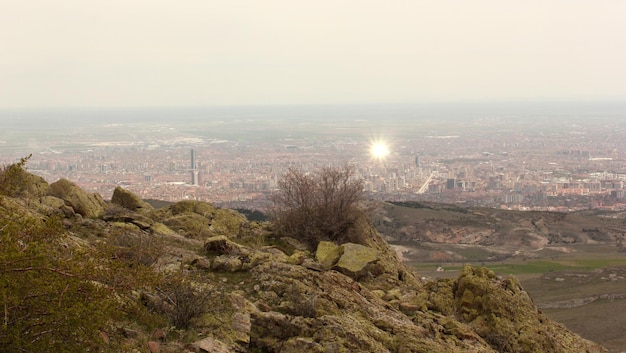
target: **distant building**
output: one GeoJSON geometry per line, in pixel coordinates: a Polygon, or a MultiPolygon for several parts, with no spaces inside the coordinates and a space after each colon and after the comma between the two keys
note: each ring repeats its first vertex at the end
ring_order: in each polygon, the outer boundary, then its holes
{"type": "Polygon", "coordinates": [[[196,164],[195,159],[195,152],[192,148],[191,151],[190,157],[191,171],[191,185],[198,185],[199,183],[199,171],[196,164]]]}

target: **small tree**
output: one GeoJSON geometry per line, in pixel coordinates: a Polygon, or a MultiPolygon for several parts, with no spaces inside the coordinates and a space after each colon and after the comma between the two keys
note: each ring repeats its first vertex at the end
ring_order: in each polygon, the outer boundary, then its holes
{"type": "Polygon", "coordinates": [[[347,241],[359,242],[360,233],[355,228],[358,221],[363,215],[360,204],[363,199],[363,181],[353,177],[353,167],[346,165],[340,168],[327,167],[314,174],[307,174],[290,168],[279,182],[279,191],[270,198],[273,204],[272,219],[278,233],[282,235],[298,238],[314,249],[321,240],[327,240],[340,242],[347,241]]]}
{"type": "Polygon", "coordinates": [[[26,175],[25,166],[29,159],[31,158],[32,154],[28,156],[20,159],[20,162],[8,165],[5,165],[0,168],[0,195],[3,195],[13,197],[19,197],[24,192],[26,175]]]}

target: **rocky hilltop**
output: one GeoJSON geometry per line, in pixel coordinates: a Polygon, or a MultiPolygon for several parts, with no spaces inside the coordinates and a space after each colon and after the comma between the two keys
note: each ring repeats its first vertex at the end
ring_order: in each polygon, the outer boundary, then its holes
{"type": "MultiPolygon", "coordinates": [[[[360,244],[320,242],[316,249],[309,249],[297,239],[275,237],[270,223],[250,222],[239,213],[197,201],[181,201],[157,210],[125,189],[117,188],[110,202],[86,192],[70,181],[61,180],[49,185],[39,178],[30,175],[16,191],[0,196],[0,228],[9,239],[17,239],[15,249],[28,248],[28,224],[49,224],[52,218],[60,221],[58,241],[68,260],[96,262],[93,268],[102,270],[119,262],[123,263],[107,282],[82,275],[65,277],[84,281],[83,285],[112,288],[116,278],[129,269],[144,267],[169,279],[175,286],[167,287],[161,279],[147,281],[135,277],[132,288],[114,292],[117,303],[134,303],[137,307],[128,316],[112,317],[101,327],[76,326],[74,330],[96,330],[98,334],[82,343],[92,351],[156,352],[320,352],[605,352],[602,347],[579,337],[542,314],[515,278],[501,278],[486,269],[466,266],[457,279],[426,281],[401,262],[372,225],[365,221],[360,225],[364,240],[360,244]],[[99,249],[100,243],[112,247],[114,255],[98,258],[76,259],[82,248],[99,249]]],[[[0,341],[14,345],[35,343],[23,339],[17,343],[11,339],[29,332],[13,333],[10,326],[20,324],[11,318],[21,316],[18,297],[15,305],[4,305],[4,324],[0,329],[0,341]]],[[[68,284],[52,295],[52,306],[61,308],[72,289],[68,284]]],[[[89,322],[102,307],[87,305],[88,310],[76,315],[74,322],[89,322]]],[[[12,271],[4,253],[0,258],[1,276],[12,271]]],[[[73,331],[48,338],[55,342],[71,340],[73,331]]]]}

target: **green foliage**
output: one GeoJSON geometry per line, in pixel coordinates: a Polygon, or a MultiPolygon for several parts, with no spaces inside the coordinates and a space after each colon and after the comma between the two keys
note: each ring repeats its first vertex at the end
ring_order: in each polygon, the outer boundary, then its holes
{"type": "Polygon", "coordinates": [[[0,195],[3,195],[13,197],[20,197],[24,192],[25,184],[24,180],[28,174],[25,170],[25,166],[28,160],[32,157],[31,153],[29,156],[21,158],[19,163],[3,166],[0,170],[0,195]]]}
{"type": "Polygon", "coordinates": [[[62,352],[107,351],[114,347],[103,338],[103,334],[111,329],[111,324],[141,310],[131,299],[130,292],[141,285],[155,283],[156,279],[152,270],[138,263],[132,266],[113,257],[109,247],[104,245],[95,247],[68,236],[64,231],[61,220],[57,218],[39,218],[9,199],[0,197],[0,285],[0,352],[62,352]]]}
{"type": "Polygon", "coordinates": [[[279,182],[280,191],[273,195],[271,199],[273,203],[272,219],[279,234],[293,237],[299,239],[314,249],[320,241],[325,240],[341,242],[346,241],[359,242],[360,236],[355,227],[364,214],[359,207],[363,197],[363,180],[352,178],[353,172],[353,167],[346,165],[342,168],[323,167],[318,173],[308,174],[292,169],[287,172],[279,182]]]}

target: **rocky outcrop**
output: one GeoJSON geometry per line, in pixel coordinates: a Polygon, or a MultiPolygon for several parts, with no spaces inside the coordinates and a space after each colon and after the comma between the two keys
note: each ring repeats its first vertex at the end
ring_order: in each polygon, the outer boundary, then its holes
{"type": "Polygon", "coordinates": [[[111,203],[115,204],[130,210],[139,212],[153,210],[153,207],[139,198],[138,196],[131,192],[119,186],[115,188],[112,196],[111,203]]]}
{"type": "Polygon", "coordinates": [[[94,194],[88,193],[71,181],[65,179],[61,179],[49,185],[48,195],[56,197],[61,199],[77,213],[84,217],[93,218],[97,218],[102,216],[105,208],[105,204],[102,198],[99,194],[94,194]]]}
{"type": "Polygon", "coordinates": [[[335,266],[337,270],[354,278],[360,278],[372,273],[376,274],[381,270],[371,267],[379,260],[378,253],[375,249],[361,245],[351,243],[341,244],[342,254],[335,266]]]}
{"type": "Polygon", "coordinates": [[[239,237],[248,223],[244,216],[233,210],[219,209],[209,203],[197,201],[180,201],[164,209],[159,210],[153,213],[153,218],[158,219],[169,228],[187,237],[197,239],[203,239],[214,236],[223,235],[233,238],[239,237]]]}

